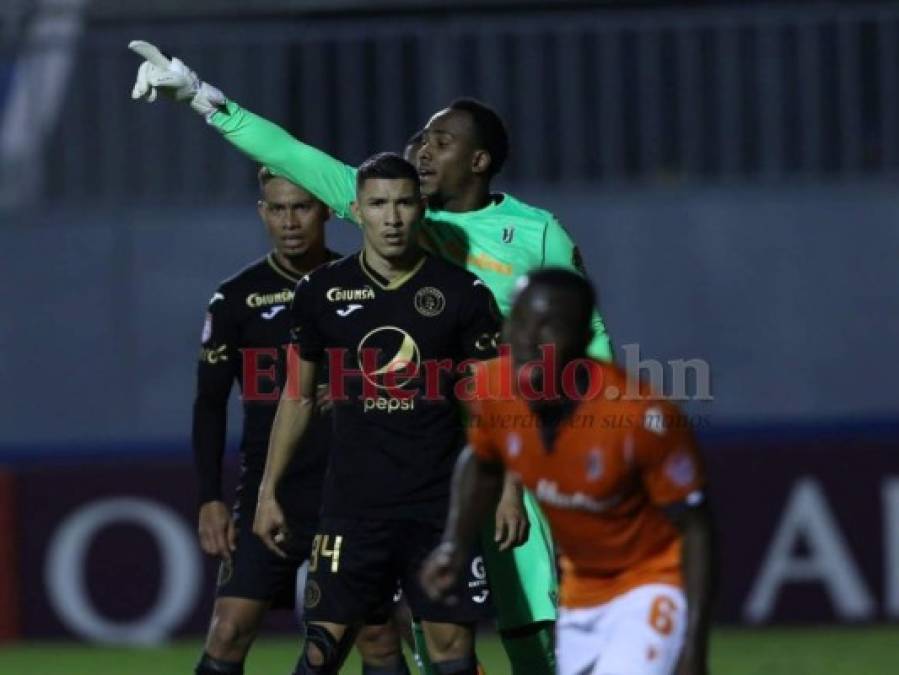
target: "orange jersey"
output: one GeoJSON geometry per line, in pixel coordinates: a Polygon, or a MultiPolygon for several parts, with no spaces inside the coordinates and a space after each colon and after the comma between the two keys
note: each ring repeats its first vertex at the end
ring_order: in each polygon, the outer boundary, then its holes
{"type": "Polygon", "coordinates": [[[592,393],[560,424],[551,449],[545,448],[537,419],[520,395],[496,395],[509,389],[499,381],[508,381],[512,369],[507,357],[489,362],[486,372],[490,395],[473,402],[468,441],[479,459],[501,463],[535,494],[548,518],[561,554],[562,575],[561,604],[569,608],[599,605],[635,587],[649,583],[668,583],[681,586],[680,559],[681,536],[661,507],[700,497],[704,479],[701,464],[687,421],[673,404],[652,396],[646,387],[639,386],[640,396],[628,401],[614,394],[628,392],[627,374],[617,366],[590,361],[592,393]]]}

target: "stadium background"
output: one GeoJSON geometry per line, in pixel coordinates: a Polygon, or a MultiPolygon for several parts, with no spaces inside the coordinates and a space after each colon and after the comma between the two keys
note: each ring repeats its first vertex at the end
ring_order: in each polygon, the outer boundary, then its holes
{"type": "MultiPolygon", "coordinates": [[[[899,366],[889,346],[899,342],[899,2],[682,3],[451,2],[159,1],[137,5],[99,0],[7,0],[0,9],[0,304],[0,674],[189,672],[209,612],[212,565],[202,559],[194,537],[194,501],[188,437],[194,365],[205,303],[218,282],[267,247],[255,210],[254,167],[196,118],[168,103],[136,104],[128,98],[137,61],[124,47],[133,38],[150,39],[182,59],[236,100],[349,163],[400,145],[434,110],[458,94],[478,95],[496,106],[509,123],[513,150],[501,186],[554,212],[578,240],[621,362],[661,373],[671,394],[687,359],[686,402],[709,461],[724,551],[712,665],[721,673],[888,673],[899,660],[899,366]]],[[[286,672],[293,658],[293,641],[264,643],[247,672],[286,672]]],[[[331,246],[346,253],[359,245],[356,228],[336,220],[328,227],[331,246]]],[[[272,630],[290,630],[291,617],[279,617],[272,630]]]]}

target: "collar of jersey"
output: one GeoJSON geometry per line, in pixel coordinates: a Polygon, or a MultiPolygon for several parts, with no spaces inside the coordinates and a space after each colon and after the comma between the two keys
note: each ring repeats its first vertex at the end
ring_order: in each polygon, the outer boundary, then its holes
{"type": "Polygon", "coordinates": [[[491,193],[489,197],[489,201],[487,205],[478,210],[459,212],[454,212],[443,210],[428,210],[432,214],[439,214],[442,216],[449,215],[459,217],[469,217],[473,216],[477,217],[479,214],[483,214],[489,211],[500,207],[506,201],[507,197],[506,193],[491,193]]]}
{"type": "MultiPolygon", "coordinates": [[[[273,253],[269,253],[266,257],[266,260],[269,265],[276,273],[294,283],[295,284],[300,281],[300,277],[294,274],[279,264],[273,253]]],[[[326,249],[326,263],[340,258],[340,255],[330,249],[326,249]]]]}
{"type": "Polygon", "coordinates": [[[423,265],[428,256],[423,252],[418,262],[407,272],[392,280],[387,280],[369,266],[364,259],[364,251],[360,251],[358,255],[358,260],[363,273],[367,276],[380,288],[384,290],[395,290],[399,288],[416,275],[423,265]]]}
{"type": "Polygon", "coordinates": [[[273,253],[270,253],[265,257],[269,265],[276,273],[294,283],[295,284],[299,282],[299,278],[281,265],[277,261],[273,253]]]}

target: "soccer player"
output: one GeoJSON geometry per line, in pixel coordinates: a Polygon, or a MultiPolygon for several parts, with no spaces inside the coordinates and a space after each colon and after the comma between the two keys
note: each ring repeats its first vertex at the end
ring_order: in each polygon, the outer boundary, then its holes
{"type": "Polygon", "coordinates": [[[293,608],[297,570],[308,556],[316,522],[327,455],[326,425],[316,423],[303,452],[287,473],[282,492],[293,535],[287,559],[277,558],[252,534],[251,528],[269,434],[276,407],[272,400],[265,401],[265,388],[243,400],[244,420],[241,443],[241,478],[233,515],[224,501],[221,484],[228,398],[235,380],[246,394],[246,383],[253,389],[283,382],[283,372],[277,374],[274,381],[243,383],[243,349],[269,350],[268,362],[252,364],[260,368],[275,366],[283,371],[283,359],[270,357],[282,349],[289,336],[289,306],[296,283],[305,274],[336,255],[325,247],[324,224],[330,218],[329,208],[305,190],[262,168],[258,174],[261,196],[257,210],[273,242],[273,251],[221,284],[211,298],[204,323],[193,416],[193,445],[199,489],[199,537],[204,552],[222,558],[218,579],[217,596],[203,655],[195,673],[239,673],[267,608],[293,608]]]}
{"type": "MultiPolygon", "coordinates": [[[[203,329],[193,416],[193,444],[199,491],[199,534],[202,550],[221,559],[216,600],[203,654],[196,668],[197,675],[235,675],[243,672],[243,663],[268,608],[294,608],[297,571],[309,555],[317,521],[328,451],[327,420],[315,420],[296,460],[287,469],[279,492],[291,533],[284,559],[272,554],[252,532],[253,519],[277,397],[272,401],[271,392],[284,381],[284,360],[278,355],[289,338],[289,310],[295,285],[304,274],[338,256],[325,247],[324,225],[330,216],[329,208],[303,189],[263,168],[258,173],[260,193],[258,212],[274,245],[272,251],[220,285],[209,304],[203,329]],[[235,380],[243,392],[244,419],[241,443],[241,474],[233,516],[224,501],[222,491],[222,462],[225,444],[228,397],[235,380]],[[243,357],[254,360],[248,365],[259,375],[254,382],[244,382],[243,357]]],[[[360,644],[364,663],[377,663],[386,656],[392,658],[400,647],[388,628],[369,628],[360,644]]]]}
{"type": "MultiPolygon", "coordinates": [[[[428,205],[421,233],[427,248],[477,274],[490,288],[505,316],[516,278],[534,268],[562,265],[583,272],[580,256],[569,235],[550,213],[519,201],[511,195],[491,193],[491,180],[501,171],[508,152],[508,140],[502,120],[487,106],[469,99],[460,99],[433,115],[422,132],[415,159],[428,205]]],[[[513,511],[518,486],[511,478],[507,484],[509,512],[496,514],[494,536],[485,536],[484,549],[500,633],[515,675],[551,675],[554,671],[552,638],[557,596],[554,554],[547,524],[531,494],[523,494],[527,519],[513,511]],[[503,554],[490,542],[511,529],[528,531],[526,543],[503,554]]],[[[350,206],[355,194],[355,169],[292,137],[287,131],[245,109],[199,78],[177,59],[168,59],[146,42],[132,42],[130,47],[147,60],[140,66],[132,97],[154,100],[158,90],[189,103],[233,145],[282,175],[303,185],[345,219],[356,219],[350,206]]],[[[594,334],[589,354],[604,360],[611,360],[611,345],[599,315],[594,311],[591,320],[594,334]]]]}
{"type": "MultiPolygon", "coordinates": [[[[467,580],[461,577],[454,593],[462,600],[454,606],[428,600],[417,582],[422,559],[439,540],[447,508],[452,468],[465,439],[455,393],[462,365],[494,356],[500,316],[488,287],[476,276],[419,248],[418,231],[425,208],[416,169],[396,154],[382,153],[367,160],[359,169],[353,212],[363,231],[364,246],[360,252],[307,274],[297,287],[291,309],[294,339],[299,351],[299,395],[283,394],[273,426],[254,530],[272,550],[279,551],[284,520],[278,497],[287,467],[312,418],[317,365],[327,353],[334,405],[333,440],[323,497],[322,515],[312,549],[305,598],[306,641],[295,674],[338,673],[356,627],[394,595],[398,578],[414,617],[421,620],[434,668],[441,675],[474,675],[477,671],[472,627],[484,610],[469,598],[467,580]]],[[[394,670],[380,672],[408,673],[401,659],[394,670]]]]}
{"type": "Polygon", "coordinates": [[[641,385],[639,395],[630,396],[626,373],[617,367],[585,358],[591,336],[590,315],[594,302],[593,290],[583,277],[562,269],[543,269],[525,276],[504,332],[511,350],[489,364],[483,393],[473,403],[468,445],[457,465],[444,542],[431,554],[422,572],[423,585],[436,596],[455,583],[467,549],[501,485],[504,472],[516,474],[542,503],[562,554],[562,598],[557,630],[557,656],[560,675],[666,675],[677,671],[683,675],[705,675],[712,568],[711,529],[705,499],[702,467],[686,421],[672,405],[641,385]]]}

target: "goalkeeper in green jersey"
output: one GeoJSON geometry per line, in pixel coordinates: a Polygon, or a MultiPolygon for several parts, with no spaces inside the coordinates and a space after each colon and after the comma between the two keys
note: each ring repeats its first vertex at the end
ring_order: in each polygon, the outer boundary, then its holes
{"type": "MultiPolygon", "coordinates": [[[[422,131],[415,159],[428,205],[422,229],[425,246],[477,274],[491,289],[503,314],[508,314],[515,281],[531,269],[547,266],[569,267],[583,273],[578,251],[567,232],[550,213],[524,203],[510,195],[491,193],[491,182],[504,165],[509,145],[502,119],[490,108],[472,99],[460,99],[433,115],[422,131]]],[[[150,44],[136,41],[129,46],[147,60],[140,66],[132,97],[154,100],[158,91],[188,103],[238,149],[290,181],[301,184],[343,218],[353,220],[350,205],[355,197],[356,169],[292,137],[287,131],[232,102],[176,59],[169,60],[150,44]]],[[[524,545],[500,554],[493,540],[503,540],[509,530],[523,527],[517,513],[497,513],[495,527],[483,541],[489,581],[492,587],[501,638],[516,675],[551,675],[554,671],[553,637],[557,592],[554,554],[549,528],[531,493],[523,494],[530,527],[524,545]]],[[[590,357],[611,360],[611,346],[600,316],[595,311],[592,321],[595,337],[589,348],[590,357]]],[[[510,493],[521,488],[511,480],[505,487],[510,493]]]]}

